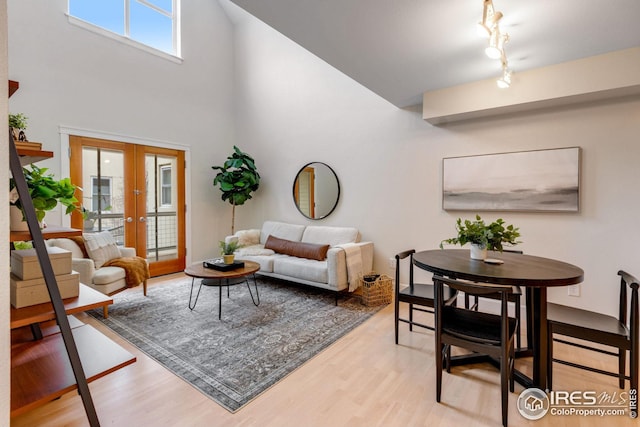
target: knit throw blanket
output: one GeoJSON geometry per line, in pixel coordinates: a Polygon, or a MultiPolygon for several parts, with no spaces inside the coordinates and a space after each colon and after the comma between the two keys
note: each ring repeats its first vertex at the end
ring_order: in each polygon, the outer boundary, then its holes
{"type": "Polygon", "coordinates": [[[147,262],[144,258],[136,256],[134,257],[123,257],[111,259],[103,264],[103,266],[115,266],[125,269],[127,287],[131,288],[137,286],[141,283],[150,278],[150,274],[147,262]]]}

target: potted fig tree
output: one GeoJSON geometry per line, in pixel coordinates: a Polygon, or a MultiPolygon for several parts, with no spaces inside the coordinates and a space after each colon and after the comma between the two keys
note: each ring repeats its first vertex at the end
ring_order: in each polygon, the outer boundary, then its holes
{"type": "Polygon", "coordinates": [[[260,176],[258,172],[253,158],[249,155],[241,151],[238,147],[234,146],[234,153],[228,157],[222,166],[212,166],[212,169],[219,170],[213,181],[213,186],[218,186],[222,192],[222,201],[228,201],[232,206],[232,215],[231,234],[234,234],[235,224],[235,206],[242,205],[248,200],[252,198],[252,193],[259,188],[260,176]]]}

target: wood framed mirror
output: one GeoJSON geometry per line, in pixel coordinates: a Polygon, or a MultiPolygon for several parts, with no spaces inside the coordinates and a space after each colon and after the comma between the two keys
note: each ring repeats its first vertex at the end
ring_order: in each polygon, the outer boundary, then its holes
{"type": "Polygon", "coordinates": [[[337,205],[340,194],[340,187],[337,175],[333,169],[326,164],[321,162],[312,162],[305,165],[300,169],[295,178],[293,188],[293,194],[294,202],[300,213],[307,218],[315,220],[325,218],[333,212],[337,205]]]}

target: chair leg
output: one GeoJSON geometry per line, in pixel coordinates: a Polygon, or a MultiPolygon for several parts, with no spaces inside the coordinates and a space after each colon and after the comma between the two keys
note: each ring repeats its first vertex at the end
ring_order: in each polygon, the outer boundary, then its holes
{"type": "Polygon", "coordinates": [[[143,283],[143,292],[144,296],[147,296],[147,280],[144,280],[143,283]]]}
{"type": "Polygon", "coordinates": [[[108,318],[108,306],[106,305],[104,306],[103,307],[103,318],[106,319],[108,318]]]}
{"type": "Polygon", "coordinates": [[[630,390],[638,390],[638,384],[639,364],[637,348],[637,342],[634,346],[632,339],[632,348],[630,352],[630,390]]]}
{"type": "Polygon", "coordinates": [[[501,394],[502,416],[502,422],[503,426],[507,427],[508,413],[508,399],[509,375],[509,371],[508,364],[506,360],[501,360],[501,394]]]}
{"type": "Polygon", "coordinates": [[[399,302],[396,295],[395,304],[395,342],[396,346],[398,344],[399,326],[399,302]]]}
{"type": "Polygon", "coordinates": [[[413,331],[413,312],[414,312],[412,303],[410,303],[409,306],[409,330],[412,331],[413,331]]]}
{"type": "Polygon", "coordinates": [[[547,347],[547,370],[548,384],[547,388],[550,390],[553,390],[553,384],[552,386],[553,378],[553,329],[549,324],[548,328],[547,347]]]}
{"type": "Polygon", "coordinates": [[[443,365],[444,349],[443,345],[439,342],[437,342],[435,355],[436,353],[436,403],[441,401],[442,377],[443,365]]]}
{"type": "Polygon", "coordinates": [[[515,366],[515,351],[513,347],[512,346],[510,354],[509,367],[509,389],[511,393],[513,393],[515,389],[514,364],[515,366]]]}
{"type": "Polygon", "coordinates": [[[626,362],[626,350],[624,349],[620,349],[619,347],[618,351],[619,367],[619,385],[620,389],[624,389],[625,385],[626,362]]]}
{"type": "Polygon", "coordinates": [[[516,298],[515,307],[515,317],[517,321],[516,334],[516,341],[517,347],[518,349],[522,348],[521,339],[521,315],[520,298],[516,298]]]}

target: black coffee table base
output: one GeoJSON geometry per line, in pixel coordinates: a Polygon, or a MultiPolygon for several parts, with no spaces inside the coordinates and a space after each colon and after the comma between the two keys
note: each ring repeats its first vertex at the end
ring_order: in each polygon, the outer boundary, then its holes
{"type": "Polygon", "coordinates": [[[202,287],[203,286],[217,286],[219,289],[219,319],[221,319],[222,305],[222,287],[227,287],[227,297],[229,297],[229,286],[246,283],[253,303],[256,307],[260,305],[260,299],[255,275],[253,275],[254,286],[255,290],[255,298],[251,289],[248,277],[237,278],[217,279],[201,279],[201,280],[195,299],[193,299],[193,294],[195,281],[196,277],[192,277],[192,281],[188,306],[190,310],[194,310],[196,306],[202,287]]]}

